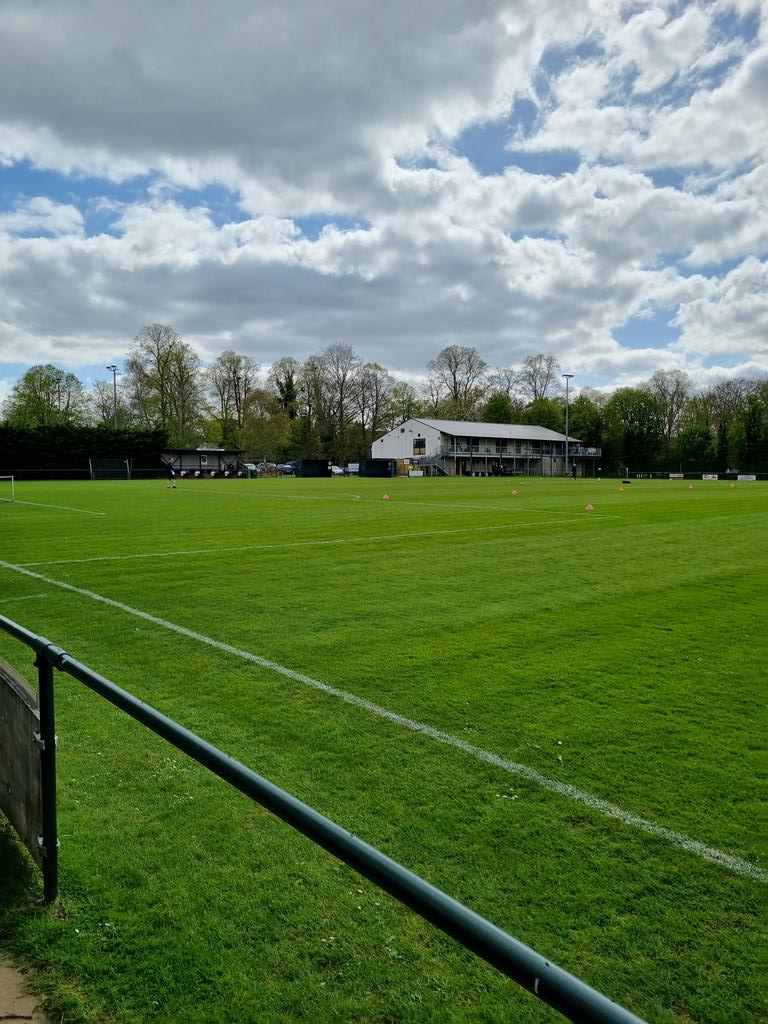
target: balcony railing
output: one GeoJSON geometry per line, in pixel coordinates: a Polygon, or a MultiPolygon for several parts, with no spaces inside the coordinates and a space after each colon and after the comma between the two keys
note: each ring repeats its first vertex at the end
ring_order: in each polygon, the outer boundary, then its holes
{"type": "MultiPolygon", "coordinates": [[[[440,448],[439,454],[445,456],[472,456],[502,458],[519,457],[539,458],[543,457],[565,457],[565,442],[535,447],[530,445],[509,445],[502,447],[480,443],[476,445],[461,444],[445,445],[440,448]]],[[[569,457],[600,457],[602,449],[569,444],[568,451],[569,457]]]]}

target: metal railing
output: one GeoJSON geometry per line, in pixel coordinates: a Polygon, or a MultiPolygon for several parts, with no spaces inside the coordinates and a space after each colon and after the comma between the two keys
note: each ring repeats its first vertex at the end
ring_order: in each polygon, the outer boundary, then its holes
{"type": "Polygon", "coordinates": [[[541,999],[572,1021],[600,1024],[644,1024],[640,1019],[368,844],[193,733],[81,663],[54,644],[0,614],[0,628],[35,651],[38,673],[43,802],[42,833],[44,897],[47,902],[55,901],[58,890],[58,854],[56,800],[56,748],[53,669],[67,673],[267,809],[541,999]]]}
{"type": "MultiPolygon", "coordinates": [[[[502,447],[486,444],[469,445],[463,444],[444,445],[439,449],[439,454],[444,455],[486,456],[499,458],[518,457],[538,458],[543,457],[565,457],[565,442],[547,445],[536,446],[509,445],[502,447]]],[[[569,456],[592,457],[601,457],[601,449],[579,445],[569,444],[569,456]]]]}

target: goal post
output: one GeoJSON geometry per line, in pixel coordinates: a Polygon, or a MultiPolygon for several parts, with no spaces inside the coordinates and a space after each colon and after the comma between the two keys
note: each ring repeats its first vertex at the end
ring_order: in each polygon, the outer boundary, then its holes
{"type": "Polygon", "coordinates": [[[15,483],[13,475],[0,475],[0,502],[15,502],[15,483]]]}
{"type": "Polygon", "coordinates": [[[123,458],[89,458],[90,476],[92,480],[125,479],[131,479],[131,460],[123,458]]]}

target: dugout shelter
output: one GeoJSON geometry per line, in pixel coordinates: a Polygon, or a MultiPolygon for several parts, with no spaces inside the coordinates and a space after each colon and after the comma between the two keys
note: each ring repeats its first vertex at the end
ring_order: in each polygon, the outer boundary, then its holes
{"type": "Polygon", "coordinates": [[[245,449],[204,447],[198,448],[166,448],[162,454],[163,467],[171,466],[178,476],[201,478],[225,476],[247,476],[242,457],[245,449]]]}

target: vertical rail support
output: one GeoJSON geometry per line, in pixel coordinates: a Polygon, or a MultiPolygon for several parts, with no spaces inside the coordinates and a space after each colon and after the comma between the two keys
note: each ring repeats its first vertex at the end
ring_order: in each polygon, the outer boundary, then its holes
{"type": "Polygon", "coordinates": [[[58,892],[58,853],[56,787],[56,749],[53,665],[46,655],[39,651],[35,662],[38,672],[39,697],[42,817],[42,835],[39,839],[43,863],[43,879],[44,901],[49,904],[56,900],[58,892]]]}

